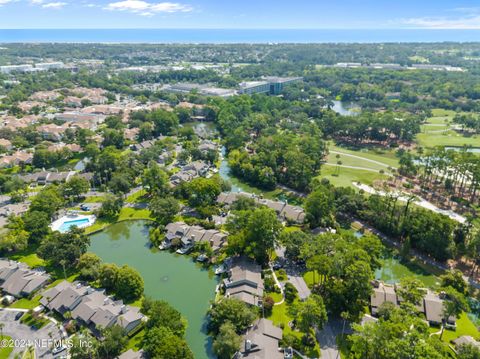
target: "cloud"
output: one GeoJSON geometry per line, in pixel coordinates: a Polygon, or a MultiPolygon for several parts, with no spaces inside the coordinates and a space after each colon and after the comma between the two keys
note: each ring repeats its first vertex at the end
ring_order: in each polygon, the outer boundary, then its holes
{"type": "Polygon", "coordinates": [[[152,3],[141,0],[126,0],[122,1],[110,3],[103,9],[114,11],[126,11],[145,16],[152,16],[157,13],[168,13],[185,12],[189,12],[193,10],[193,7],[187,4],[176,3],[168,2],[152,3]]]}
{"type": "Polygon", "coordinates": [[[50,2],[48,3],[42,3],[42,8],[59,9],[63,7],[68,4],[65,2],[50,2]]]}
{"type": "Polygon", "coordinates": [[[416,18],[402,19],[398,22],[408,27],[430,29],[480,29],[480,15],[476,14],[467,16],[454,18],[450,17],[426,17],[416,18]]]}
{"type": "Polygon", "coordinates": [[[16,0],[0,0],[0,6],[7,4],[11,2],[13,2],[16,0]]]}

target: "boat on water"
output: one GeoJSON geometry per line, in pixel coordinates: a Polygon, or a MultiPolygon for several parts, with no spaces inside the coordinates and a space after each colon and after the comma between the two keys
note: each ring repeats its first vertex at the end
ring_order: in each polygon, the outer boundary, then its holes
{"type": "Polygon", "coordinates": [[[193,246],[185,246],[181,248],[176,251],[176,253],[184,255],[185,254],[186,254],[192,250],[193,246]]]}
{"type": "Polygon", "coordinates": [[[173,244],[169,241],[162,241],[162,242],[159,246],[158,248],[161,250],[165,250],[170,248],[172,245],[173,244]]]}
{"type": "Polygon", "coordinates": [[[215,274],[218,275],[222,274],[227,272],[227,267],[223,264],[220,265],[215,268],[215,274]]]}

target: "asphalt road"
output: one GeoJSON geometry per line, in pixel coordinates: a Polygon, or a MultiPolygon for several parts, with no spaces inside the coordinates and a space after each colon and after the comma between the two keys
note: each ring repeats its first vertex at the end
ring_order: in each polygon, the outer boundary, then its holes
{"type": "MultiPolygon", "coordinates": [[[[39,330],[35,330],[26,325],[21,324],[19,320],[15,320],[15,316],[19,312],[11,310],[8,311],[4,310],[0,310],[0,323],[4,324],[2,331],[4,335],[10,336],[14,341],[17,340],[15,344],[19,344],[21,346],[28,341],[34,342],[38,344],[35,349],[36,351],[36,358],[48,359],[54,357],[51,352],[51,349],[48,345],[48,341],[52,339],[55,340],[60,340],[62,337],[60,330],[54,323],[50,322],[39,330]]],[[[13,353],[12,357],[18,353],[22,353],[28,348],[24,347],[15,347],[13,353]]],[[[59,353],[56,357],[61,355],[59,353]]]]}

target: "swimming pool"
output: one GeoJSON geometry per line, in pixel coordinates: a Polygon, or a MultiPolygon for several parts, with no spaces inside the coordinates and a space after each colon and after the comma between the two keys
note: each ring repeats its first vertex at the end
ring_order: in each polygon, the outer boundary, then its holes
{"type": "Polygon", "coordinates": [[[74,226],[81,227],[86,224],[89,223],[89,219],[87,218],[81,218],[83,219],[78,219],[64,222],[59,228],[59,231],[63,233],[64,232],[66,232],[71,229],[70,228],[74,226]]]}
{"type": "Polygon", "coordinates": [[[58,231],[62,233],[69,231],[74,225],[79,228],[83,228],[87,227],[91,225],[95,222],[96,218],[94,215],[70,215],[68,216],[64,216],[58,219],[52,223],[50,227],[54,230],[58,231]]]}

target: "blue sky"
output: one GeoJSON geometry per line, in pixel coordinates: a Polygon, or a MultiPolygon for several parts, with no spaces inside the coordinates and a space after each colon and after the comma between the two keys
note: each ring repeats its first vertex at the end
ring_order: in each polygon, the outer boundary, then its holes
{"type": "Polygon", "coordinates": [[[480,29],[480,1],[430,0],[406,0],[400,1],[376,0],[230,0],[170,0],[166,2],[158,0],[0,0],[0,28],[240,28],[265,28],[352,29],[417,28],[440,29],[480,29]]]}

